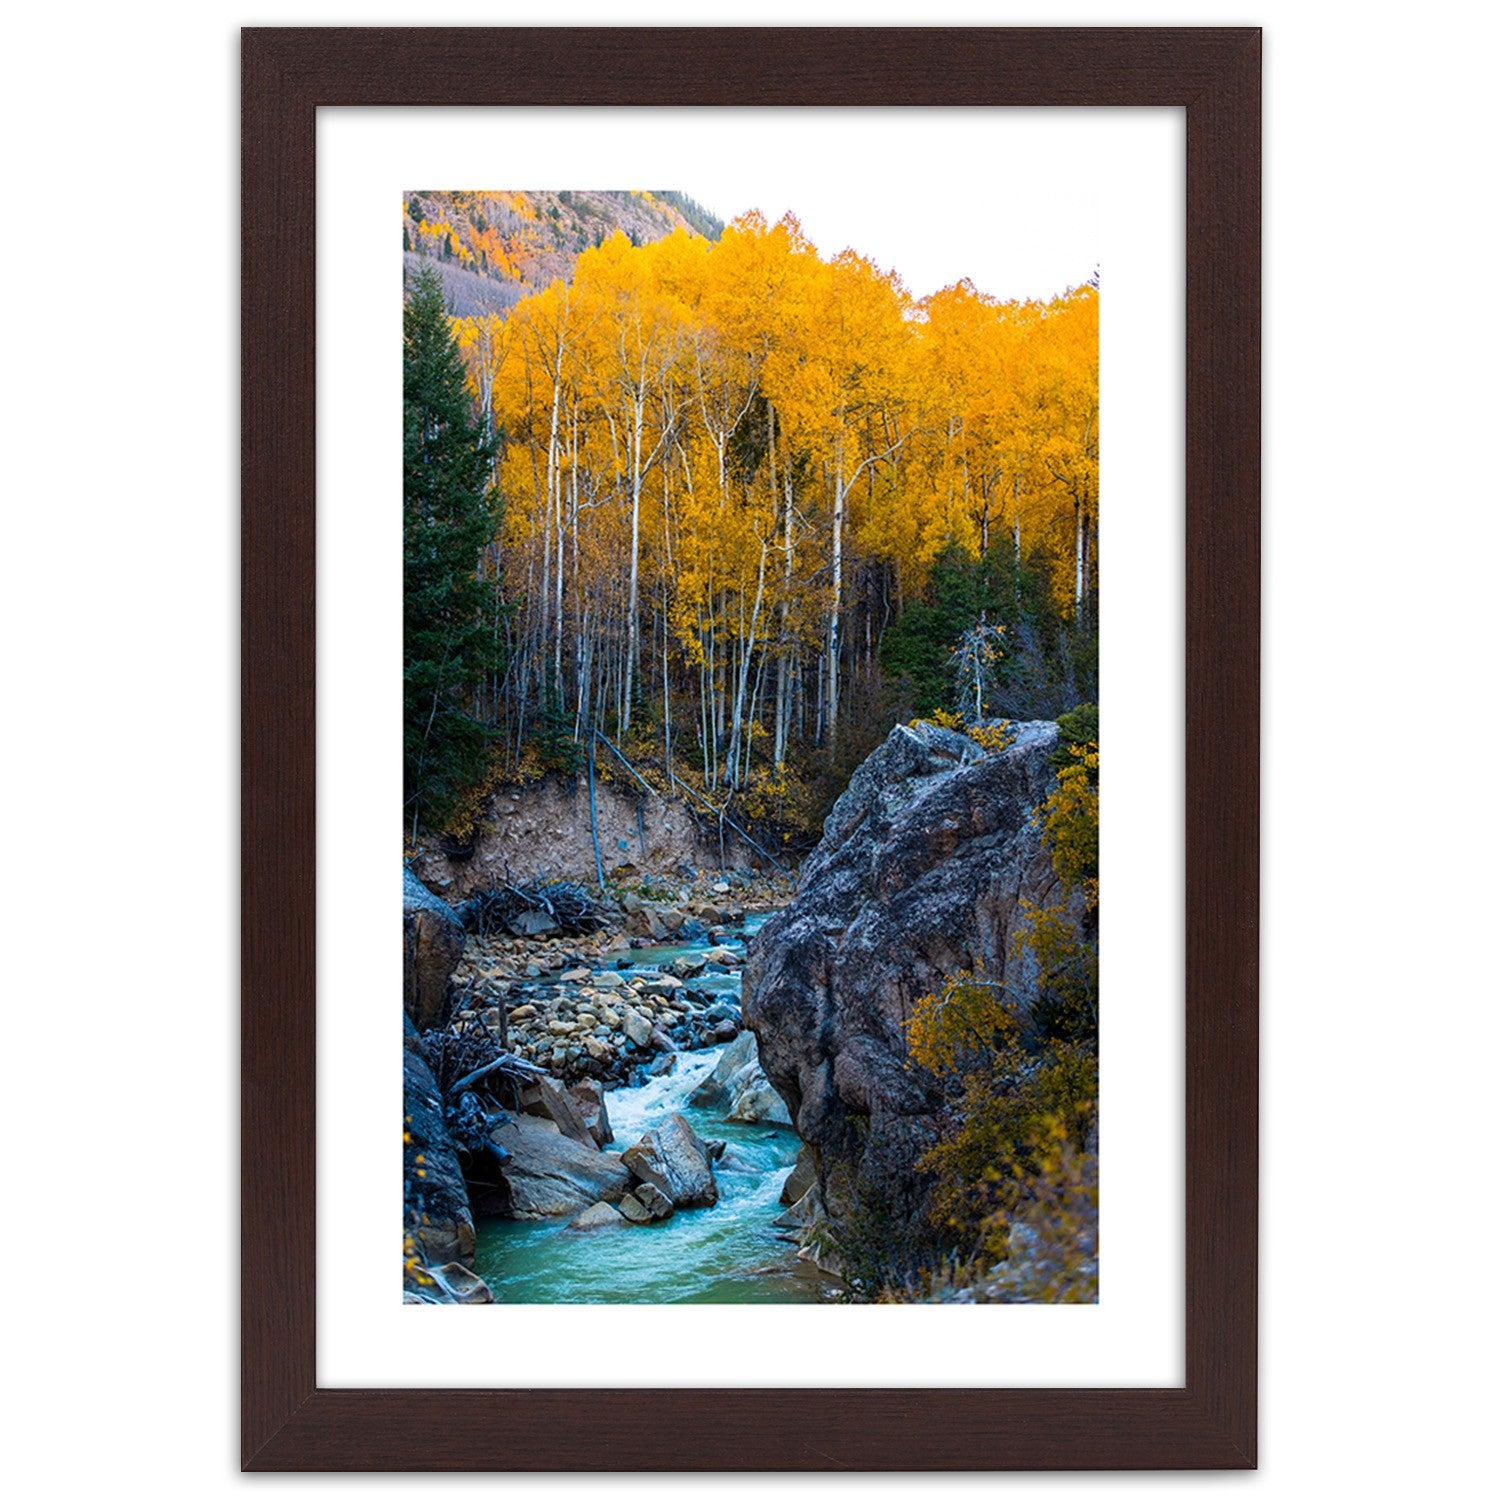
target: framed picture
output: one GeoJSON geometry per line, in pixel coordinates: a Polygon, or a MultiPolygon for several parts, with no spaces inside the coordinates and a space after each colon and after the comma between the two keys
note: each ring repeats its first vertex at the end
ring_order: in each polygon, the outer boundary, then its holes
{"type": "MultiPolygon", "coordinates": [[[[1250,1468],[1256,1459],[1260,33],[1247,29],[252,29],[243,34],[243,1465],[254,1471],[1250,1468]],[[409,1050],[442,1079],[440,1105],[494,1162],[491,1205],[514,1221],[553,1211],[527,1198],[514,1158],[529,1133],[576,1135],[590,1100],[650,1128],[624,1157],[601,1153],[600,1202],[503,1245],[542,1245],[536,1274],[498,1285],[500,1307],[440,1307],[473,1294],[473,1228],[453,1259],[424,1243],[406,1255],[406,1306],[382,1226],[395,1223],[386,1018],[403,954],[383,900],[394,822],[380,811],[401,768],[401,551],[394,539],[399,340],[428,301],[433,370],[450,338],[470,393],[472,458],[506,499],[514,557],[536,555],[528,594],[496,563],[490,580],[496,634],[567,679],[565,726],[550,728],[545,697],[504,702],[497,675],[485,720],[513,754],[564,756],[588,868],[515,871],[405,769],[410,891],[465,898],[466,940],[423,1000],[408,964],[409,1050]],[[961,1049],[939,1023],[981,1015],[985,1056],[1020,1046],[1014,1079],[1060,1060],[1090,1079],[1074,1121],[1078,1138],[1042,1167],[1029,1137],[1024,1192],[1006,1197],[1011,1158],[977,1176],[994,1233],[962,1266],[914,1261],[885,1282],[852,1251],[858,1196],[844,1191],[835,1134],[865,1192],[882,1170],[903,1190],[919,1150],[874,1106],[852,1121],[849,1101],[887,1087],[902,1057],[868,1060],[874,1083],[828,1056],[826,1099],[796,1047],[766,1049],[811,981],[785,956],[851,930],[874,897],[858,892],[849,912],[817,905],[808,871],[863,820],[845,792],[819,843],[785,811],[799,766],[826,796],[877,778],[889,731],[910,754],[959,765],[981,802],[1032,755],[1039,791],[1026,847],[1074,903],[1060,937],[1037,903],[1008,910],[989,979],[956,942],[952,971],[913,980],[885,1031],[939,1076],[961,1049]],[[616,280],[637,299],[779,256],[822,314],[781,367],[766,353],[764,295],[695,322],[673,306],[695,410],[668,417],[664,394],[635,428],[681,449],[672,478],[630,447],[604,398],[576,408],[569,459],[526,378],[474,343],[543,326],[547,286],[616,280]],[[709,1081],[709,1066],[757,1033],[777,1173],[805,1172],[788,1214],[797,1263],[757,1267],[754,1288],[668,1297],[596,1295],[561,1275],[560,1246],[615,1243],[668,1248],[696,1276],[693,1194],[650,1156],[683,1130],[706,1190],[760,1147],[749,1135],[708,1143],[641,1101],[709,1081]],[[885,631],[943,568],[970,574],[990,555],[1072,642],[1066,698],[1043,682],[1049,660],[1014,615],[980,606],[942,632],[918,609],[901,656],[859,612],[856,589],[880,590],[885,631]],[[736,484],[745,555],[787,571],[741,592],[734,627],[680,622],[700,566],[692,547],[694,486],[736,484]],[[1025,466],[1010,449],[982,464],[983,412],[957,411],[972,370],[1008,338],[1014,357],[988,385],[1051,412],[1025,466]],[[931,271],[880,259],[906,253],[839,239],[841,202],[917,221],[911,244],[948,238],[931,271]],[[822,330],[862,308],[837,389],[862,383],[858,418],[819,419],[808,370],[829,343],[822,330]],[[1049,224],[1063,251],[1031,282],[987,286],[973,246],[1034,241],[1049,224]],[[1018,1290],[1025,1266],[1049,1265],[1039,1183],[1064,1183],[1067,1267],[1018,1290]],[[749,179],[797,200],[704,205],[742,154],[770,163],[749,179]],[[518,267],[500,219],[545,219],[553,251],[518,267]],[[588,937],[589,901],[607,891],[638,947],[588,937]],[[863,621],[890,697],[878,697],[841,634],[863,621]],[[869,375],[889,343],[906,395],[879,395],[869,375]],[[674,889],[657,901],[647,848],[672,850],[674,889]],[[700,824],[701,860],[667,838],[671,816],[700,824]],[[611,483],[620,515],[582,520],[594,485],[611,483]],[[742,906],[786,906],[751,943],[742,906]],[[1068,841],[1078,806],[1092,808],[1092,854],[1068,841]],[[951,376],[942,421],[909,414],[951,376]],[[1132,173],[1152,150],[1183,174],[1132,173]],[[1075,213],[1100,232],[1070,240],[1058,226],[1075,213]],[[762,1350],[710,1363],[693,1346],[762,1350]],[[806,855],[797,897],[775,884],[806,855]]],[[[702,554],[721,561],[733,541],[725,508],[706,524],[702,554]]],[[[413,1180],[431,1164],[408,1142],[408,1235],[413,1180]]]]}

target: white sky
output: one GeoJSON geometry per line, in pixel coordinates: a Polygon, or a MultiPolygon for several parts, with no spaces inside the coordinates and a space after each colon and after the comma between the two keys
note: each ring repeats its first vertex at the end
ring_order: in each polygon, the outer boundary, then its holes
{"type": "Polygon", "coordinates": [[[886,270],[896,269],[909,291],[919,298],[968,276],[980,290],[1004,298],[1047,298],[1088,279],[1101,259],[1097,179],[1071,147],[1075,122],[1066,110],[1052,112],[1049,133],[1035,111],[988,112],[982,121],[963,109],[891,112],[855,110],[823,111],[806,144],[818,164],[812,171],[794,149],[720,152],[711,173],[687,172],[655,185],[680,189],[727,222],[745,210],[758,207],[772,223],[790,209],[825,257],[850,246],[886,270]],[[997,133],[996,115],[1004,116],[1004,134],[997,133]]]}
{"type": "Polygon", "coordinates": [[[795,214],[805,234],[826,258],[851,247],[884,269],[897,271],[908,291],[918,299],[968,276],[980,291],[1006,299],[1048,298],[1088,279],[1099,260],[1092,202],[1059,199],[1048,204],[1046,221],[1000,242],[979,229],[916,213],[893,213],[890,202],[853,191],[820,193],[809,201],[788,196],[786,190],[749,182],[678,187],[727,223],[749,208],[757,208],[773,223],[789,210],[795,214]]]}

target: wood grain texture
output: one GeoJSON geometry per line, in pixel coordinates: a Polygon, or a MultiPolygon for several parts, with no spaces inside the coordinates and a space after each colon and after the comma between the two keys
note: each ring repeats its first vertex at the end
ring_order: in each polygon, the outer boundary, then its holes
{"type": "Polygon", "coordinates": [[[249,29],[242,34],[242,1464],[247,1470],[850,1470],[1252,1468],[1255,1460],[1259,791],[1260,33],[1254,29],[249,29]],[[1187,110],[1187,1385],[1183,1390],[318,1390],[315,1382],[315,110],[321,105],[1179,105],[1187,110]]]}

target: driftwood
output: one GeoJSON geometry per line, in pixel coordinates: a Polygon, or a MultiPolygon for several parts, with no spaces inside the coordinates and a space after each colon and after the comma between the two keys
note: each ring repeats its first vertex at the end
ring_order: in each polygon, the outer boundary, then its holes
{"type": "Polygon", "coordinates": [[[521,885],[503,882],[476,893],[461,904],[458,913],[466,929],[483,938],[497,932],[508,932],[518,936],[527,934],[526,916],[531,913],[543,913],[553,925],[551,929],[565,936],[577,936],[595,932],[605,925],[605,919],[587,888],[574,882],[547,881],[539,877],[536,881],[521,885]]]}
{"type": "Polygon", "coordinates": [[[530,1084],[543,1070],[506,1050],[485,1024],[475,1021],[451,1030],[430,1030],[422,1034],[422,1043],[445,1106],[455,1106],[462,1094],[484,1082],[485,1091],[515,1106],[520,1089],[530,1084]]]}
{"type": "Polygon", "coordinates": [[[505,1053],[467,1074],[452,1085],[452,1093],[456,1095],[472,1088],[482,1080],[492,1077],[498,1073],[503,1073],[510,1082],[522,1087],[536,1077],[545,1077],[544,1070],[513,1054],[505,1053]]]}

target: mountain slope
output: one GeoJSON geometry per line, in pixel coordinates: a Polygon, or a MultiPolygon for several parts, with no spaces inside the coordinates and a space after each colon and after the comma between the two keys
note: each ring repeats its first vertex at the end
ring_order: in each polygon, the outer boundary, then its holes
{"type": "Polygon", "coordinates": [[[681,193],[662,191],[413,191],[406,193],[403,205],[403,256],[407,275],[424,262],[438,269],[451,310],[458,316],[504,312],[529,293],[568,275],[577,256],[618,229],[638,245],[662,238],[680,227],[716,240],[724,227],[709,211],[681,193]]]}

